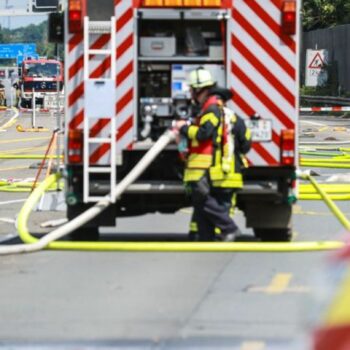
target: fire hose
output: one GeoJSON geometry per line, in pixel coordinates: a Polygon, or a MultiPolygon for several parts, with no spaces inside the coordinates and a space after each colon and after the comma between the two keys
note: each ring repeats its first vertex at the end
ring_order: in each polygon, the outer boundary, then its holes
{"type": "MultiPolygon", "coordinates": [[[[23,244],[0,247],[0,255],[29,252],[34,252],[45,248],[50,243],[64,236],[77,229],[97,216],[110,205],[107,195],[106,197],[98,202],[86,211],[66,224],[53,231],[42,238],[41,239],[30,244],[23,244]]],[[[176,133],[171,130],[167,130],[122,181],[115,188],[115,200],[126,190],[129,185],[133,183],[167,145],[175,139],[176,133]]],[[[22,220],[29,215],[28,211],[24,210],[24,214],[18,218],[19,225],[18,229],[20,229],[25,220],[22,220]]],[[[50,179],[53,182],[59,177],[57,176],[50,179]]]]}
{"type": "MultiPolygon", "coordinates": [[[[45,248],[49,249],[68,250],[103,251],[147,251],[152,252],[156,251],[171,252],[282,252],[322,251],[323,250],[338,249],[344,246],[344,242],[336,241],[294,242],[288,243],[276,242],[269,243],[235,242],[231,243],[213,242],[83,242],[55,241],[58,239],[77,229],[84,224],[91,220],[107,208],[110,203],[107,199],[103,199],[97,203],[92,207],[71,221],[48,234],[39,240],[31,235],[28,231],[26,224],[33,206],[40,198],[45,189],[50,186],[59,179],[60,175],[55,174],[46,179],[31,195],[23,207],[18,217],[18,230],[22,239],[26,244],[7,246],[0,246],[0,255],[38,251],[45,248]]],[[[165,146],[175,138],[175,133],[172,131],[167,131],[146,154],[132,170],[116,187],[116,199],[124,192],[129,185],[137,179],[140,175],[157,156],[165,146]]],[[[345,228],[350,229],[350,224],[345,217],[311,177],[305,173],[301,173],[300,177],[310,181],[315,188],[320,194],[345,228]]]]}

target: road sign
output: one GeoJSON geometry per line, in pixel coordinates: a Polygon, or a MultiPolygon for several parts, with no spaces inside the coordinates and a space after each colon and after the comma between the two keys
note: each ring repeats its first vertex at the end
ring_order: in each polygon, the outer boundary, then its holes
{"type": "Polygon", "coordinates": [[[327,64],[328,60],[328,50],[317,50],[307,49],[306,54],[306,60],[305,83],[306,86],[322,86],[326,84],[328,79],[328,73],[326,69],[327,64]]]}
{"type": "Polygon", "coordinates": [[[31,44],[33,43],[27,44],[18,43],[14,44],[0,44],[0,59],[17,59],[18,56],[23,55],[27,55],[36,53],[36,44],[31,44]]]}
{"type": "Polygon", "coordinates": [[[22,64],[23,60],[28,59],[39,59],[39,55],[36,53],[29,53],[31,54],[18,55],[17,58],[17,63],[18,65],[22,64]]]}
{"type": "Polygon", "coordinates": [[[323,69],[325,65],[325,64],[321,55],[320,52],[317,52],[312,59],[308,67],[308,68],[313,69],[323,69]]]}

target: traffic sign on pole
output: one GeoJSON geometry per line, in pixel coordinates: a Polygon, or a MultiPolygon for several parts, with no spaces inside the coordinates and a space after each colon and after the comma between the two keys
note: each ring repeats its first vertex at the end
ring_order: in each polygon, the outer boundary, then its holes
{"type": "Polygon", "coordinates": [[[322,86],[327,83],[328,77],[327,67],[328,59],[328,51],[324,49],[322,50],[318,50],[306,49],[306,57],[305,86],[322,86]]]}

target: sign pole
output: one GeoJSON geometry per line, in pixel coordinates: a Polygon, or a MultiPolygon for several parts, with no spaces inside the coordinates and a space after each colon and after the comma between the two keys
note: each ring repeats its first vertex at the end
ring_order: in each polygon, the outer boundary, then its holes
{"type": "MultiPolygon", "coordinates": [[[[60,104],[60,85],[59,87],[60,82],[58,78],[61,73],[60,71],[60,67],[61,66],[57,65],[57,71],[56,75],[57,81],[57,94],[56,115],[56,126],[57,130],[56,147],[56,153],[57,157],[56,170],[57,174],[59,172],[60,158],[60,137],[61,125],[60,104]]],[[[56,42],[56,54],[58,61],[59,59],[59,46],[56,42]]],[[[57,181],[57,190],[59,190],[59,181],[57,181]]]]}
{"type": "Polygon", "coordinates": [[[36,120],[36,101],[35,90],[33,87],[32,92],[32,128],[35,128],[36,120]]]}

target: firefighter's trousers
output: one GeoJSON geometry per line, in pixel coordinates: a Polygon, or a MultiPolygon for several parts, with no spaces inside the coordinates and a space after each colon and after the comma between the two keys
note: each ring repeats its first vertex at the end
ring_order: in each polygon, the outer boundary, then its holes
{"type": "Polygon", "coordinates": [[[215,231],[219,230],[221,237],[236,231],[237,226],[231,217],[230,212],[232,205],[232,199],[235,189],[219,188],[211,187],[207,177],[203,177],[199,182],[193,182],[189,183],[193,208],[193,213],[191,222],[197,224],[197,234],[194,239],[200,241],[213,241],[216,237],[215,231]]]}

